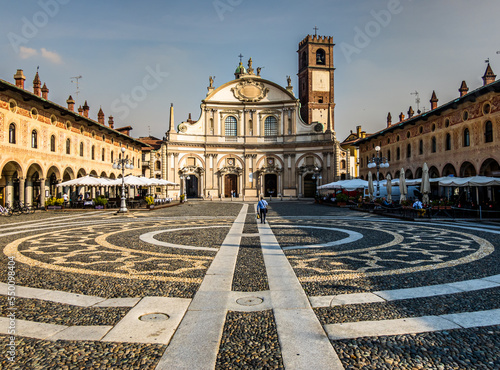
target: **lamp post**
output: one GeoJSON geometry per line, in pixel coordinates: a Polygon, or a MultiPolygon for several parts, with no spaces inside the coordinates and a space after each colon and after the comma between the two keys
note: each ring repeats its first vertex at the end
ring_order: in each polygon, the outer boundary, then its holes
{"type": "Polygon", "coordinates": [[[316,165],[314,169],[315,172],[313,173],[312,180],[314,180],[318,179],[319,181],[317,182],[316,183],[316,195],[320,194],[319,193],[317,189],[318,184],[322,179],[322,177],[318,170],[320,170],[316,165]]]}
{"type": "Polygon", "coordinates": [[[120,208],[118,212],[119,213],[127,213],[128,211],[126,204],[125,189],[124,177],[125,169],[133,169],[134,167],[130,159],[126,158],[124,158],[124,155],[126,149],[123,147],[121,148],[122,156],[123,158],[120,158],[114,161],[113,166],[114,169],[118,169],[122,171],[122,182],[121,201],[120,208]]]}
{"type": "Polygon", "coordinates": [[[377,173],[377,195],[375,196],[379,197],[380,195],[380,189],[379,174],[380,168],[387,168],[389,167],[389,163],[386,157],[382,157],[380,151],[381,150],[380,146],[376,146],[375,148],[377,155],[371,159],[371,160],[368,164],[368,168],[372,168],[376,167],[377,173]]]}

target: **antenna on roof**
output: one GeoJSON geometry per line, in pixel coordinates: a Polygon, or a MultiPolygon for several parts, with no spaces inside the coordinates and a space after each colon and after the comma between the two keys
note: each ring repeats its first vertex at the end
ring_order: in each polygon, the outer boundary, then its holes
{"type": "Polygon", "coordinates": [[[76,93],[75,91],[76,100],[78,100],[79,88],[79,79],[83,78],[82,77],[80,74],[79,76],[71,77],[70,78],[70,79],[72,83],[76,82],[76,93]]]}
{"type": "Polygon", "coordinates": [[[420,100],[418,91],[416,91],[409,94],[411,95],[415,95],[416,97],[415,96],[415,100],[417,107],[417,114],[420,114],[421,112],[419,108],[420,100]]]}

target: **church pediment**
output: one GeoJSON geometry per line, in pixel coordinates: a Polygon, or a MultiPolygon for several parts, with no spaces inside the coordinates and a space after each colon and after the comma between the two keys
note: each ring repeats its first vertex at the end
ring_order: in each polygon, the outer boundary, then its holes
{"type": "Polygon", "coordinates": [[[236,99],[245,102],[257,102],[263,99],[268,95],[269,89],[265,87],[263,83],[257,81],[245,79],[237,84],[234,88],[231,89],[236,99]]]}

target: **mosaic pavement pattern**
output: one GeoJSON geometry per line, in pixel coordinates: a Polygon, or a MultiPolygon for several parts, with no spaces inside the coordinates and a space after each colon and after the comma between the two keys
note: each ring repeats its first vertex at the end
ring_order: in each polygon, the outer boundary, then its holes
{"type": "MultiPolygon", "coordinates": [[[[176,368],[302,368],[297,355],[311,353],[320,359],[316,368],[499,368],[500,361],[490,343],[499,344],[500,300],[499,227],[469,224],[458,227],[444,223],[402,222],[352,211],[299,203],[273,202],[266,225],[256,225],[253,204],[233,203],[194,203],[150,212],[132,212],[125,216],[106,212],[39,214],[1,220],[0,239],[4,247],[0,265],[7,272],[8,256],[15,260],[17,292],[17,361],[1,360],[2,367],[15,369],[94,366],[98,368],[169,368],[174,363],[176,368]],[[212,343],[204,348],[186,343],[185,328],[212,343]],[[415,348],[430,348],[437,340],[445,352],[432,355],[415,348]],[[193,351],[208,354],[195,366],[193,351]],[[296,348],[286,329],[302,343],[296,348]],[[199,320],[213,324],[213,330],[204,327],[199,320]],[[402,351],[398,344],[402,339],[409,350],[402,351]],[[314,342],[314,335],[324,337],[326,342],[314,342]],[[282,316],[284,307],[296,316],[282,316]],[[270,250],[277,247],[284,259],[270,250]],[[309,319],[315,323],[299,327],[309,319]],[[173,352],[177,361],[170,363],[173,352]]],[[[4,274],[0,304],[0,325],[8,327],[7,279],[4,274]]],[[[9,346],[7,331],[3,330],[2,345],[9,346]]]]}

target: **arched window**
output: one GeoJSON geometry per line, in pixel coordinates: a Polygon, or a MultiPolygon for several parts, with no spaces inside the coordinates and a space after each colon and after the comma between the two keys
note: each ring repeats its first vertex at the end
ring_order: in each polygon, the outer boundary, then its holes
{"type": "Polygon", "coordinates": [[[396,160],[400,160],[400,148],[397,148],[396,153],[396,160]]]}
{"type": "Polygon", "coordinates": [[[114,153],[112,150],[110,153],[111,163],[115,162],[114,161],[114,153]]]}
{"type": "Polygon", "coordinates": [[[419,143],[419,154],[422,155],[423,153],[423,140],[420,140],[419,143]]]}
{"type": "Polygon", "coordinates": [[[33,148],[37,148],[37,131],[35,130],[33,130],[31,136],[31,147],[33,148]]]}
{"type": "Polygon", "coordinates": [[[340,163],[340,168],[343,170],[347,169],[346,168],[346,161],[344,160],[343,159],[340,163]]]}
{"type": "Polygon", "coordinates": [[[493,130],[492,123],[491,121],[487,121],[485,125],[485,131],[484,133],[485,137],[485,141],[486,143],[493,142],[493,130]]]}
{"type": "Polygon", "coordinates": [[[82,141],[80,144],[80,156],[83,157],[84,155],[84,145],[82,141]]]}
{"type": "Polygon", "coordinates": [[[9,143],[14,144],[16,143],[16,127],[14,123],[11,123],[9,126],[9,143]]]}
{"type": "Polygon", "coordinates": [[[50,148],[51,152],[55,152],[56,148],[55,148],[56,146],[55,137],[53,134],[50,138],[50,148]]]}
{"type": "Polygon", "coordinates": [[[436,138],[434,137],[432,137],[431,142],[431,152],[434,153],[436,152],[437,148],[436,138]]]}
{"type": "Polygon", "coordinates": [[[91,151],[91,159],[94,160],[95,158],[95,146],[92,146],[91,151]]]}
{"type": "Polygon", "coordinates": [[[388,149],[387,156],[388,161],[391,161],[391,151],[389,150],[388,149]]]}
{"type": "Polygon", "coordinates": [[[301,68],[303,68],[307,66],[307,53],[308,52],[304,51],[301,56],[301,68]]]}
{"type": "Polygon", "coordinates": [[[316,64],[319,65],[325,65],[325,51],[322,49],[318,49],[316,53],[316,64]]]}
{"type": "Polygon", "coordinates": [[[465,147],[469,147],[470,145],[470,132],[468,128],[465,128],[463,132],[463,146],[465,147]]]}
{"type": "Polygon", "coordinates": [[[447,133],[446,135],[445,144],[445,150],[449,151],[450,149],[451,151],[451,134],[447,133]]]}
{"type": "Polygon", "coordinates": [[[71,142],[69,138],[66,141],[66,154],[68,154],[68,156],[71,152],[71,142]]]}
{"type": "Polygon", "coordinates": [[[156,161],[155,164],[155,169],[156,171],[160,171],[161,169],[161,163],[160,161],[156,161]]]}
{"type": "Polygon", "coordinates": [[[408,144],[407,147],[407,158],[410,158],[411,156],[411,144],[408,144]]]}
{"type": "Polygon", "coordinates": [[[264,136],[277,136],[278,132],[277,127],[277,120],[274,116],[270,116],[265,119],[264,128],[264,136]]]}
{"type": "Polygon", "coordinates": [[[106,149],[102,148],[102,159],[101,159],[104,163],[105,159],[105,150],[106,149]]]}
{"type": "Polygon", "coordinates": [[[236,137],[237,135],[237,121],[235,117],[231,116],[230,116],[226,118],[225,123],[225,136],[236,137]]]}

